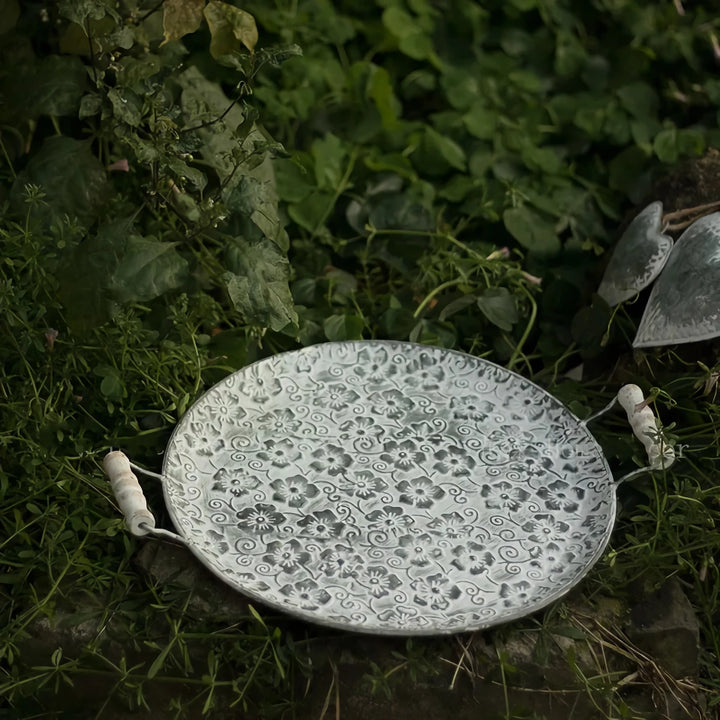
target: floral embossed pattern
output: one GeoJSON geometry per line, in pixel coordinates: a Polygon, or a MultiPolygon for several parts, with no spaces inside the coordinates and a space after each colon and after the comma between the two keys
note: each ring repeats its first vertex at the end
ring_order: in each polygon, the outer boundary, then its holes
{"type": "Polygon", "coordinates": [[[169,444],[164,465],[166,499],[175,525],[201,560],[236,589],[270,605],[308,620],[341,628],[385,634],[434,634],[478,629],[520,617],[549,604],[578,582],[605,549],[615,512],[614,486],[606,460],[584,424],[544,390],[519,376],[489,362],[462,353],[407,343],[377,341],[324,344],[266,359],[233,374],[207,392],[180,421],[169,444]]]}

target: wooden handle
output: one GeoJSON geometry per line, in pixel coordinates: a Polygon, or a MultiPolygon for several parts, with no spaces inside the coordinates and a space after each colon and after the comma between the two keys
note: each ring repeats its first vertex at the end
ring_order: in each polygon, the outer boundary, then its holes
{"type": "Polygon", "coordinates": [[[654,413],[646,404],[642,391],[637,385],[631,384],[622,387],[617,394],[618,401],[624,409],[635,435],[645,447],[648,457],[650,468],[654,470],[668,468],[675,460],[675,453],[672,447],[664,441],[662,434],[658,427],[654,413]]]}
{"type": "Polygon", "coordinates": [[[131,534],[140,537],[148,535],[155,526],[155,518],[149,510],[142,490],[137,478],[132,471],[129,460],[122,451],[112,451],[105,456],[103,464],[104,470],[110,481],[113,492],[123,514],[128,528],[131,534]]]}

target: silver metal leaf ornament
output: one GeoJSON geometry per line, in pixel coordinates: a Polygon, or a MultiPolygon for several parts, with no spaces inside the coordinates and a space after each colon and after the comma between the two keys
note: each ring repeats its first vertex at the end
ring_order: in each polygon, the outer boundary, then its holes
{"type": "Polygon", "coordinates": [[[633,344],[636,348],[701,341],[720,336],[720,213],[713,213],[696,221],[680,237],[670,255],[663,271],[652,290],[633,344]]]}
{"type": "Polygon", "coordinates": [[[614,306],[631,298],[652,283],[662,270],[672,250],[673,242],[671,237],[662,233],[663,204],[657,201],[649,205],[636,216],[625,231],[615,248],[597,292],[610,306],[614,306]]]}

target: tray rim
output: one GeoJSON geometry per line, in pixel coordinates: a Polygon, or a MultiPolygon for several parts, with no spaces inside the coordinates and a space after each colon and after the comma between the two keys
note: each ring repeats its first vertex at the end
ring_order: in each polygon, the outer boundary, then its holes
{"type": "Polygon", "coordinates": [[[603,555],[609,543],[617,518],[617,482],[599,443],[586,426],[569,408],[543,387],[514,371],[484,358],[459,350],[406,341],[380,339],[372,340],[329,341],[282,352],[262,358],[232,372],[202,393],[187,409],[174,428],[166,444],[161,471],[164,503],[177,532],[202,566],[242,595],[284,615],[290,619],[306,621],[318,626],[369,635],[406,637],[415,636],[437,636],[479,631],[533,615],[565,596],[583,580],[603,555]],[[208,560],[204,550],[185,534],[168,490],[168,450],[181,430],[185,417],[221,384],[233,377],[256,366],[286,356],[309,353],[316,349],[331,346],[358,346],[358,353],[363,347],[408,348],[441,352],[453,356],[464,356],[482,364],[499,369],[511,376],[514,382],[522,381],[560,405],[568,416],[585,428],[589,442],[593,444],[599,458],[604,465],[609,481],[607,486],[608,520],[602,535],[598,540],[590,559],[573,579],[528,607],[520,607],[508,613],[500,613],[490,621],[462,626],[432,625],[428,627],[381,628],[332,620],[318,612],[291,605],[286,606],[267,598],[262,592],[245,587],[238,581],[234,573],[225,573],[208,560]]]}

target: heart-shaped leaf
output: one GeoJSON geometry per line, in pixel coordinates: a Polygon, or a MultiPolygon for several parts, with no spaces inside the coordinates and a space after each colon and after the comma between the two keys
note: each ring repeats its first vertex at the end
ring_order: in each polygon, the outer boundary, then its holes
{"type": "Polygon", "coordinates": [[[636,216],[625,231],[615,248],[597,292],[610,306],[614,306],[631,298],[653,282],[664,266],[672,250],[673,242],[671,237],[661,232],[663,207],[661,202],[653,202],[636,216]]]}
{"type": "Polygon", "coordinates": [[[664,269],[652,290],[635,339],[633,347],[646,347],[706,340],[720,335],[720,213],[714,213],[698,220],[687,229],[676,243],[664,269]]]}

